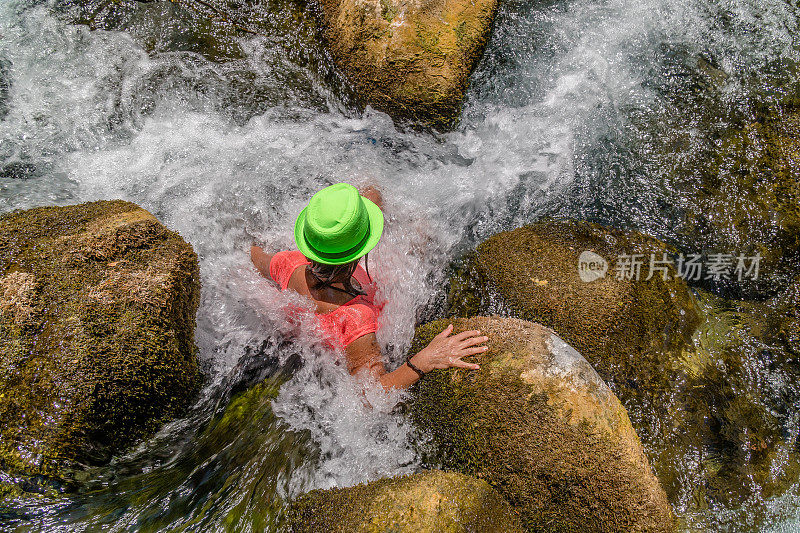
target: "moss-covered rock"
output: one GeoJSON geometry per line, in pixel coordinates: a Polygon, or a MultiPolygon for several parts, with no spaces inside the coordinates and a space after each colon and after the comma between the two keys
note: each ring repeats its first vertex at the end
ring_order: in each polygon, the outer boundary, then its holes
{"type": "MultiPolygon", "coordinates": [[[[637,234],[606,229],[591,223],[569,222],[545,222],[495,236],[482,244],[452,281],[451,306],[458,313],[474,313],[485,310],[541,321],[580,349],[622,400],[670,501],[689,513],[718,505],[729,506],[782,494],[797,478],[799,465],[791,428],[794,417],[786,408],[794,403],[796,384],[797,317],[800,313],[800,285],[793,286],[769,302],[729,301],[699,289],[691,293],[681,279],[664,282],[658,274],[648,281],[617,280],[614,269],[619,253],[661,254],[668,249],[657,241],[637,234]],[[605,278],[583,283],[578,274],[578,259],[583,250],[591,250],[610,262],[605,278]]],[[[648,277],[647,256],[640,277],[648,277]]]]}
{"type": "Polygon", "coordinates": [[[456,117],[472,70],[483,52],[497,8],[497,0],[426,0],[422,1],[394,0],[322,0],[325,33],[334,61],[345,74],[363,101],[399,120],[410,120],[418,124],[440,128],[450,126],[456,117]]]}
{"type": "Polygon", "coordinates": [[[756,109],[753,120],[737,126],[730,126],[706,140],[706,144],[686,157],[675,158],[670,155],[668,183],[679,195],[683,221],[676,229],[676,238],[686,250],[761,256],[758,278],[723,280],[716,284],[735,297],[752,297],[772,294],[800,271],[800,101],[791,101],[784,104],[756,109]]]}
{"type": "MultiPolygon", "coordinates": [[[[281,386],[290,376],[288,369],[282,369],[251,388],[233,395],[230,401],[197,436],[190,452],[181,462],[182,473],[188,477],[195,476],[203,487],[204,511],[205,518],[196,522],[210,528],[213,523],[223,524],[226,531],[278,531],[287,500],[282,497],[291,485],[289,478],[316,461],[318,452],[307,433],[299,433],[291,430],[283,420],[273,412],[272,404],[281,386]],[[199,463],[205,467],[198,471],[199,463]]],[[[180,508],[171,516],[166,514],[153,524],[153,530],[166,530],[182,517],[180,508]]],[[[160,497],[156,486],[139,491],[137,498],[144,503],[160,497]]]]}
{"type": "MultiPolygon", "coordinates": [[[[652,472],[638,438],[621,403],[584,358],[547,328],[527,321],[503,318],[454,319],[455,332],[478,328],[489,337],[487,352],[473,358],[482,368],[476,372],[458,369],[431,372],[416,388],[410,413],[418,427],[432,438],[435,459],[445,467],[485,479],[511,503],[528,531],[673,531],[675,520],[662,488],[652,472]]],[[[411,351],[421,348],[450,322],[442,320],[419,327],[411,351]]]]}
{"type": "Polygon", "coordinates": [[[645,420],[647,427],[638,431],[652,434],[648,448],[649,456],[667,493],[689,515],[716,507],[733,507],[749,501],[752,527],[758,526],[757,508],[795,485],[800,473],[800,454],[796,440],[796,413],[794,407],[800,399],[800,373],[794,355],[782,345],[779,333],[785,310],[772,302],[727,301],[704,291],[698,291],[698,303],[705,318],[696,332],[694,341],[675,362],[675,376],[668,391],[657,397],[658,416],[645,420]]]}
{"type": "Polygon", "coordinates": [[[201,383],[194,338],[195,315],[199,300],[198,260],[190,245],[158,222],[150,213],[129,202],[103,201],[67,207],[48,207],[10,213],[0,218],[0,425],[0,461],[4,469],[17,473],[55,475],[65,463],[102,464],[117,452],[154,432],[163,422],[181,413],[190,404],[201,383]]]}
{"type": "Polygon", "coordinates": [[[782,293],[773,300],[771,307],[775,310],[772,315],[770,337],[783,345],[785,349],[795,357],[800,357],[800,277],[782,293]]]}
{"type": "Polygon", "coordinates": [[[659,270],[647,281],[651,253],[657,261],[670,251],[663,243],[635,232],[625,232],[582,221],[565,220],[543,222],[495,235],[479,245],[475,253],[468,257],[464,268],[452,278],[449,299],[451,312],[459,316],[469,316],[488,312],[505,314],[537,322],[551,328],[584,355],[625,402],[625,389],[663,389],[665,380],[670,374],[670,362],[690,340],[700,319],[691,294],[683,280],[675,277],[676,271],[670,267],[665,282],[659,270]],[[584,251],[592,252],[608,263],[604,277],[587,282],[579,274],[579,260],[584,251]],[[640,254],[641,268],[639,278],[622,276],[615,269],[622,254],[640,254]]]}
{"type": "Polygon", "coordinates": [[[342,489],[316,490],[304,495],[292,504],[289,516],[290,530],[294,533],[316,533],[322,531],[349,533],[377,533],[382,532],[405,533],[516,533],[522,531],[517,518],[503,498],[484,481],[453,472],[428,471],[396,478],[384,478],[370,483],[342,489]]]}

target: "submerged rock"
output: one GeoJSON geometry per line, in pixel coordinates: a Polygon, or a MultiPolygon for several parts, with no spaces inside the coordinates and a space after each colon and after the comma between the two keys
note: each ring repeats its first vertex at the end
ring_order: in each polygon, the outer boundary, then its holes
{"type": "Polygon", "coordinates": [[[800,102],[791,102],[778,106],[766,106],[755,111],[755,120],[737,127],[730,127],[709,136],[703,149],[698,149],[688,157],[676,158],[668,178],[670,187],[680,195],[683,217],[676,236],[686,250],[761,257],[758,277],[740,280],[734,275],[711,284],[706,280],[699,280],[714,290],[724,289],[727,295],[738,297],[760,297],[772,295],[800,272],[800,102]]]}
{"type": "Polygon", "coordinates": [[[102,201],[67,207],[47,207],[9,213],[0,218],[0,463],[6,471],[57,476],[60,468],[68,464],[100,465],[138,440],[152,434],[164,421],[179,415],[193,399],[202,381],[194,341],[195,315],[199,300],[199,278],[197,258],[190,245],[158,222],[151,214],[130,202],[102,201]]]}
{"type": "MultiPolygon", "coordinates": [[[[782,327],[789,314],[785,300],[779,298],[772,302],[729,301],[699,290],[698,304],[706,318],[699,327],[693,342],[675,362],[675,376],[668,394],[661,395],[658,400],[666,413],[652,422],[650,432],[659,437],[650,444],[651,459],[666,490],[692,512],[716,506],[731,507],[747,502],[754,509],[793,486],[800,475],[800,451],[797,447],[796,405],[800,398],[800,370],[797,366],[797,357],[788,346],[783,345],[782,327]]],[[[757,513],[752,511],[754,528],[757,513]]]]}
{"type": "Polygon", "coordinates": [[[773,314],[772,325],[771,338],[782,344],[786,350],[795,357],[800,357],[800,277],[782,293],[776,297],[772,303],[772,307],[777,311],[773,314]]]}
{"type": "MultiPolygon", "coordinates": [[[[282,385],[291,375],[291,369],[283,366],[252,388],[235,393],[229,401],[197,436],[189,454],[183,462],[187,477],[197,476],[196,494],[206,502],[207,515],[220,517],[227,531],[277,531],[282,509],[286,503],[282,496],[290,490],[292,477],[302,472],[307,476],[319,453],[308,434],[294,431],[273,411],[272,405],[282,385]],[[199,472],[197,465],[204,465],[199,472]]],[[[177,513],[172,522],[166,519],[160,527],[167,530],[177,520],[185,518],[177,513]]],[[[151,498],[160,498],[156,492],[151,498]]]]}
{"type": "Polygon", "coordinates": [[[322,0],[326,36],[334,61],[345,74],[363,101],[399,120],[410,120],[421,125],[439,128],[446,127],[454,122],[472,71],[487,43],[497,7],[497,0],[479,0],[472,2],[460,0],[322,0]]]}
{"type": "Polygon", "coordinates": [[[489,312],[502,313],[537,322],[551,328],[584,355],[623,400],[627,399],[626,389],[663,389],[670,372],[670,363],[688,343],[700,320],[691,292],[672,266],[666,272],[658,271],[648,280],[651,253],[657,261],[671,251],[658,240],[633,232],[625,232],[582,221],[565,220],[538,223],[496,235],[484,241],[468,259],[466,267],[451,280],[450,309],[455,315],[468,316],[489,312]],[[641,254],[636,260],[642,262],[638,275],[630,268],[633,254],[641,254]],[[579,260],[585,266],[580,272],[579,260]]]}
{"type": "MultiPolygon", "coordinates": [[[[486,480],[510,502],[528,531],[673,531],[675,522],[665,494],[651,470],[639,440],[621,403],[584,358],[547,328],[531,322],[504,318],[473,318],[452,320],[456,332],[475,328],[489,336],[489,351],[473,359],[482,366],[478,371],[457,370],[435,371],[418,383],[410,410],[417,427],[432,437],[435,457],[442,465],[486,480]]],[[[442,320],[418,328],[412,349],[423,347],[450,322],[442,320]]]]}
{"type": "MultiPolygon", "coordinates": [[[[233,0],[225,2],[197,0],[137,2],[131,1],[82,0],[57,0],[57,9],[64,19],[97,30],[123,32],[132,38],[121,60],[144,51],[149,55],[149,66],[128,82],[125,100],[114,102],[113,124],[135,122],[152,113],[163,98],[178,95],[188,105],[208,106],[214,103],[216,110],[243,126],[253,116],[286,117],[293,121],[304,120],[308,111],[326,112],[330,110],[329,94],[331,84],[339,89],[340,83],[325,47],[317,11],[302,0],[247,1],[233,0]]],[[[347,90],[339,90],[344,99],[350,98],[347,90]]]]}
{"type": "Polygon", "coordinates": [[[390,531],[396,533],[457,533],[476,532],[487,533],[515,533],[523,531],[506,501],[484,481],[457,473],[436,471],[427,471],[397,478],[385,478],[369,483],[341,489],[316,490],[306,494],[293,503],[289,515],[290,530],[294,533],[315,533],[321,531],[349,533],[355,532],[374,533],[390,531]]]}
{"type": "Polygon", "coordinates": [[[11,74],[12,66],[10,62],[4,58],[0,57],[0,120],[5,119],[9,111],[9,107],[8,103],[11,87],[11,74]]]}

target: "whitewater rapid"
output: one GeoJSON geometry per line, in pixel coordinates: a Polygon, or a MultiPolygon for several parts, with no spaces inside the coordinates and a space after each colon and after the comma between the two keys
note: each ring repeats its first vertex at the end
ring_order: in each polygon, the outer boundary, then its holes
{"type": "MultiPolygon", "coordinates": [[[[458,128],[442,134],[401,130],[383,113],[351,107],[314,67],[324,55],[310,45],[311,62],[287,52],[298,42],[244,34],[232,38],[242,56],[233,62],[217,61],[195,50],[159,48],[158,42],[175,38],[158,25],[130,28],[124,21],[107,32],[72,23],[69,3],[16,0],[0,4],[0,74],[7,89],[0,129],[0,212],[40,205],[59,205],[118,197],[141,205],[190,242],[199,255],[203,290],[196,335],[201,359],[211,378],[208,392],[228,375],[247,350],[280,333],[283,306],[292,299],[263,283],[249,263],[248,248],[253,242],[275,251],[293,247],[291,231],[295,217],[316,189],[340,181],[379,187],[386,201],[387,229],[379,246],[370,256],[370,266],[387,304],[379,339],[390,367],[403,360],[417,321],[440,310],[450,262],[486,236],[547,216],[583,217],[664,234],[672,221],[654,213],[660,192],[638,169],[647,168],[648,154],[640,117],[650,120],[685,112],[687,129],[693,128],[691,113],[676,109],[666,96],[664,68],[679,50],[682,58],[705,53],[732,76],[717,98],[735,104],[752,73],[763,71],[777,59],[797,59],[797,10],[789,3],[776,0],[678,1],[626,0],[529,3],[510,1],[501,9],[492,41],[473,81],[458,128]],[[233,78],[244,72],[255,80],[252,92],[233,78]]],[[[282,387],[273,409],[290,429],[307,432],[320,454],[311,466],[294,470],[280,490],[285,499],[312,488],[350,485],[384,476],[413,471],[421,465],[411,446],[414,432],[391,399],[371,391],[372,409],[366,408],[360,390],[330,356],[318,353],[313,332],[295,341],[308,364],[282,387]]],[[[128,10],[177,8],[123,2],[128,10]]],[[[135,508],[119,523],[134,524],[135,508]]],[[[775,527],[789,531],[798,519],[775,527]]],[[[773,503],[777,517],[786,499],[773,503]]]]}

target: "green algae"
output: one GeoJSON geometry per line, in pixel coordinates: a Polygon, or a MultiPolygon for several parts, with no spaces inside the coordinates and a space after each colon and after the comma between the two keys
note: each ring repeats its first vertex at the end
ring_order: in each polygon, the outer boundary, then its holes
{"type": "MultiPolygon", "coordinates": [[[[542,373],[535,352],[547,349],[540,326],[521,321],[495,318],[454,319],[455,332],[476,328],[489,336],[489,352],[471,358],[482,366],[480,371],[450,370],[432,372],[416,386],[411,407],[412,420],[434,444],[428,461],[485,480],[506,498],[520,515],[526,531],[672,531],[675,523],[666,497],[652,473],[625,411],[613,394],[583,386],[573,387],[564,375],[554,379],[542,373]]],[[[441,320],[419,327],[410,352],[420,349],[451,321],[441,320]]]]}
{"type": "Polygon", "coordinates": [[[386,0],[381,0],[380,2],[382,14],[383,18],[388,22],[392,22],[399,12],[398,6],[386,0]]]}
{"type": "Polygon", "coordinates": [[[800,131],[800,103],[788,98],[782,103],[758,106],[751,117],[735,121],[724,129],[709,135],[702,147],[677,160],[679,164],[665,165],[670,188],[682,194],[683,219],[676,229],[678,239],[686,241],[686,248],[761,256],[759,279],[738,281],[728,288],[736,295],[762,299],[772,295],[800,272],[800,131]]]}
{"type": "Polygon", "coordinates": [[[212,419],[199,434],[188,465],[200,464],[212,458],[221,464],[214,475],[226,478],[208,497],[204,507],[197,513],[197,517],[182,528],[190,531],[203,526],[203,520],[235,491],[240,496],[233,498],[236,503],[223,511],[222,522],[229,531],[243,530],[262,531],[275,529],[283,518],[285,501],[276,497],[288,464],[294,470],[301,464],[314,458],[314,452],[308,445],[308,436],[288,430],[273,412],[272,404],[281,386],[289,376],[283,373],[279,373],[235,395],[220,413],[212,419]]]}
{"type": "Polygon", "coordinates": [[[277,396],[280,388],[285,378],[280,375],[275,378],[268,378],[249,389],[236,394],[228,404],[223,412],[210,423],[200,437],[201,441],[219,442],[226,440],[226,436],[239,435],[255,428],[267,426],[275,419],[271,406],[272,402],[277,396]]]}
{"type": "MultiPolygon", "coordinates": [[[[80,487],[91,499],[85,503],[93,517],[114,517],[99,524],[119,523],[118,510],[124,507],[127,518],[133,514],[137,517],[136,530],[143,533],[170,531],[282,531],[287,503],[286,496],[295,490],[295,483],[311,473],[319,454],[307,432],[294,432],[272,409],[273,402],[281,386],[291,375],[291,369],[282,367],[255,385],[232,395],[219,397],[212,392],[213,413],[192,409],[192,418],[179,423],[185,428],[172,435],[159,434],[148,446],[149,452],[134,459],[132,464],[123,459],[109,468],[92,472],[88,484],[80,487]],[[153,450],[166,460],[154,465],[151,460],[153,450]],[[142,458],[150,468],[142,469],[142,458]]],[[[229,384],[224,384],[219,392],[229,391],[229,384]]],[[[236,389],[245,384],[237,381],[236,389]]]]}
{"type": "Polygon", "coordinates": [[[97,465],[155,431],[164,422],[183,413],[202,384],[194,341],[194,319],[199,300],[199,277],[197,257],[188,244],[135,204],[119,201],[103,201],[62,208],[40,208],[7,214],[0,219],[0,285],[5,296],[0,311],[0,460],[5,471],[54,476],[67,464],[97,465]]]}
{"type": "Polygon", "coordinates": [[[794,354],[780,346],[780,324],[789,312],[782,297],[768,303],[729,301],[701,291],[698,300],[707,318],[698,330],[693,343],[676,363],[676,374],[669,416],[660,422],[663,439],[653,462],[669,492],[676,492],[689,480],[696,489],[698,501],[713,501],[731,505],[757,497],[765,499],[780,495],[795,484],[800,474],[800,455],[786,423],[795,418],[790,406],[799,399],[796,392],[800,374],[794,366],[794,354]],[[689,455],[699,458],[696,471],[675,463],[675,458],[689,455]]]}
{"type": "Polygon", "coordinates": [[[507,533],[522,532],[518,520],[506,501],[484,481],[460,474],[437,471],[427,471],[397,478],[385,478],[369,483],[341,489],[316,490],[302,496],[292,504],[289,515],[290,531],[297,533],[321,531],[375,533],[391,531],[397,533],[464,533],[468,532],[507,533]]]}
{"type": "Polygon", "coordinates": [[[657,259],[673,251],[658,241],[634,232],[624,232],[581,221],[566,220],[542,222],[498,234],[481,243],[475,252],[467,256],[461,268],[451,279],[448,301],[451,315],[470,316],[488,312],[499,312],[539,323],[551,328],[582,354],[612,386],[624,401],[628,398],[624,389],[661,389],[672,358],[688,344],[700,318],[691,293],[683,280],[674,277],[674,268],[666,282],[659,273],[647,281],[647,265],[643,268],[640,280],[618,279],[612,269],[619,254],[656,254],[657,259]],[[578,258],[584,250],[594,251],[610,263],[606,277],[590,282],[583,282],[578,274],[578,258]]]}

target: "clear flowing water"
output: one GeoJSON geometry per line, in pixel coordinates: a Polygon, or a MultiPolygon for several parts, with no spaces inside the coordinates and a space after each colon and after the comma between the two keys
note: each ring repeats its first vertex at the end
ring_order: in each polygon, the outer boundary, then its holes
{"type": "MultiPolygon", "coordinates": [[[[659,173],[660,151],[677,132],[698,133],[708,122],[748,115],[753,97],[777,99],[792,78],[789,68],[798,58],[797,6],[781,0],[576,0],[503,2],[490,46],[473,79],[459,127],[447,134],[400,130],[382,113],[358,110],[320,43],[313,5],[285,2],[192,3],[86,2],[7,0],[0,5],[0,211],[111,198],[135,201],[186,238],[200,255],[203,290],[196,340],[210,381],[188,418],[167,425],[157,436],[105,468],[89,471],[79,491],[61,496],[28,492],[6,499],[0,517],[11,530],[256,530],[278,528],[286,501],[312,488],[348,485],[419,468],[412,429],[391,398],[371,389],[365,398],[333,356],[320,349],[311,325],[302,337],[288,342],[281,309],[291,297],[263,284],[249,264],[247,251],[253,241],[273,250],[291,248],[291,222],[313,192],[335,181],[378,185],[386,199],[387,231],[369,261],[388,306],[379,339],[390,367],[403,358],[417,321],[441,311],[448,263],[488,235],[548,216],[572,216],[640,230],[671,241],[676,193],[666,187],[659,173]],[[250,400],[236,415],[221,416],[231,396],[298,357],[306,363],[293,374],[277,371],[265,382],[270,393],[250,400]]],[[[795,486],[776,495],[729,503],[694,501],[688,482],[672,500],[688,529],[792,531],[798,527],[795,486]]]]}

